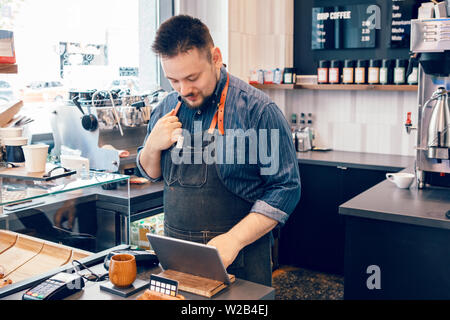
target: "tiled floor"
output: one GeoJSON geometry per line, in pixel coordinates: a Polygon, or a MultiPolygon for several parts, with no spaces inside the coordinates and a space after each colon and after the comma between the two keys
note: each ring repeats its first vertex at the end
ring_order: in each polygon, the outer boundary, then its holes
{"type": "Polygon", "coordinates": [[[343,300],[344,282],[343,277],[334,275],[327,274],[309,270],[287,266],[282,266],[273,272],[273,286],[275,289],[275,300],[343,300]]]}

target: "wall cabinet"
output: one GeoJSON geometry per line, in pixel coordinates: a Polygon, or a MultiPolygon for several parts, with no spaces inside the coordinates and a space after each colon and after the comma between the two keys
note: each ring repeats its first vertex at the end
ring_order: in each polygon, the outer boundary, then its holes
{"type": "Polygon", "coordinates": [[[318,271],[344,275],[344,260],[345,230],[344,219],[338,212],[338,206],[385,179],[386,171],[380,170],[355,168],[336,166],[304,164],[299,164],[302,187],[301,192],[301,198],[296,208],[285,225],[280,232],[279,263],[286,265],[292,265],[318,271]]]}

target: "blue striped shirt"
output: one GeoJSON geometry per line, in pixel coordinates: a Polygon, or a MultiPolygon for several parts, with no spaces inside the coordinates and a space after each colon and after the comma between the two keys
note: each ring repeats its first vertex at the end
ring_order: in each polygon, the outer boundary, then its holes
{"type": "MultiPolygon", "coordinates": [[[[219,175],[225,186],[229,190],[236,195],[253,203],[251,211],[262,214],[284,224],[295,208],[300,198],[300,179],[297,159],[288,123],[278,106],[264,93],[230,74],[230,79],[224,114],[224,123],[225,135],[222,149],[218,148],[218,155],[223,150],[223,161],[216,161],[219,175]],[[245,145],[245,155],[240,154],[241,149],[237,151],[239,138],[233,138],[234,143],[226,138],[237,132],[244,133],[245,145]],[[250,133],[255,133],[258,140],[253,140],[250,133]],[[230,145],[234,150],[229,149],[230,145]]],[[[227,70],[222,67],[219,81],[213,94],[206,104],[199,109],[190,109],[183,103],[177,115],[182,124],[182,128],[193,135],[200,124],[203,131],[207,131],[215,114],[222,90],[225,85],[227,77],[227,70]]],[[[146,139],[158,120],[164,115],[171,111],[181,99],[176,91],[169,94],[152,112],[146,139]]],[[[151,179],[142,168],[139,162],[139,154],[144,146],[138,148],[137,165],[143,176],[155,182],[163,178],[151,179]]],[[[164,178],[168,173],[161,160],[161,171],[164,178]]],[[[170,152],[166,149],[162,154],[162,159],[170,152]]]]}

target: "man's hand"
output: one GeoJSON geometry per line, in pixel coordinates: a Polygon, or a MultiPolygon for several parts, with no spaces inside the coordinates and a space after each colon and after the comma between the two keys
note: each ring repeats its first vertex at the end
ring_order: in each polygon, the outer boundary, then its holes
{"type": "Polygon", "coordinates": [[[232,264],[232,263],[236,258],[238,254],[241,249],[240,244],[234,239],[236,238],[231,237],[229,233],[225,233],[211,239],[207,244],[216,247],[218,251],[225,268],[232,264]]]}
{"type": "Polygon", "coordinates": [[[226,268],[235,260],[240,250],[241,250],[246,246],[252,243],[273,229],[278,223],[277,221],[258,213],[250,213],[236,225],[227,232],[212,239],[207,244],[210,245],[215,246],[218,250],[223,263],[226,268]]]}
{"type": "Polygon", "coordinates": [[[172,110],[157,121],[146,142],[142,150],[138,159],[142,167],[148,175],[150,177],[155,179],[161,176],[161,152],[169,148],[174,143],[177,141],[182,132],[182,125],[179,121],[178,117],[174,116],[174,110],[172,110]]]}
{"type": "Polygon", "coordinates": [[[146,144],[150,150],[155,151],[162,151],[168,149],[172,144],[176,142],[181,134],[181,129],[182,125],[179,121],[178,117],[174,116],[172,111],[162,117],[157,121],[148,138],[146,144]]]}

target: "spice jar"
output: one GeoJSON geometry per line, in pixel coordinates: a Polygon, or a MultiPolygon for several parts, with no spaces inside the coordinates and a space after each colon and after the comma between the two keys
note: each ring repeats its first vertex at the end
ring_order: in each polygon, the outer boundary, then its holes
{"type": "Polygon", "coordinates": [[[320,84],[324,84],[328,83],[328,75],[329,61],[325,60],[321,60],[320,62],[319,60],[319,66],[317,70],[317,74],[318,80],[316,81],[320,84]]]}
{"type": "Polygon", "coordinates": [[[392,84],[393,80],[393,76],[392,61],[391,59],[383,59],[381,63],[379,80],[381,85],[382,83],[383,85],[387,84],[392,84]]]}
{"type": "Polygon", "coordinates": [[[360,84],[364,84],[366,83],[367,73],[367,61],[365,60],[358,60],[357,63],[355,70],[355,83],[360,84]]]}
{"type": "Polygon", "coordinates": [[[329,81],[330,84],[336,84],[340,82],[340,61],[334,60],[332,60],[330,64],[328,81],[329,81]]]}
{"type": "Polygon", "coordinates": [[[406,71],[407,61],[403,59],[396,59],[396,63],[394,71],[394,83],[397,84],[404,84],[406,81],[406,71]]]}
{"type": "Polygon", "coordinates": [[[369,63],[368,74],[368,83],[371,84],[379,84],[379,78],[380,62],[379,60],[371,59],[369,63]]]}
{"type": "Polygon", "coordinates": [[[342,82],[345,84],[353,84],[354,82],[354,61],[352,60],[345,60],[344,65],[342,72],[343,74],[343,78],[342,82]]]}

